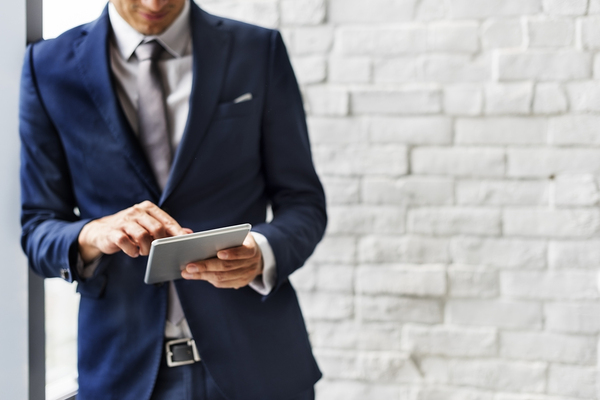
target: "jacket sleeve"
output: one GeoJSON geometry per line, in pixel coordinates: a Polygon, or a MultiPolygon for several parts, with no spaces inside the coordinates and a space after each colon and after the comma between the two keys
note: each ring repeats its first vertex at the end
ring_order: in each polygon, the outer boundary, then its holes
{"type": "Polygon", "coordinates": [[[33,61],[35,45],[29,45],[25,56],[21,79],[19,113],[20,122],[21,156],[20,181],[21,185],[21,218],[22,232],[21,241],[22,247],[28,258],[30,267],[38,274],[45,277],[61,277],[69,282],[78,279],[76,268],[78,247],[77,240],[80,230],[90,220],[80,220],[75,211],[76,204],[72,188],[71,178],[64,150],[59,136],[42,102],[35,74],[33,61]]]}
{"type": "Polygon", "coordinates": [[[327,221],[324,192],[313,165],[302,99],[281,35],[277,31],[273,31],[271,38],[270,58],[262,126],[262,155],[267,194],[270,200],[273,212],[273,221],[252,228],[266,237],[273,250],[277,268],[277,280],[271,295],[282,285],[295,270],[301,267],[314,250],[324,233],[327,221]]]}

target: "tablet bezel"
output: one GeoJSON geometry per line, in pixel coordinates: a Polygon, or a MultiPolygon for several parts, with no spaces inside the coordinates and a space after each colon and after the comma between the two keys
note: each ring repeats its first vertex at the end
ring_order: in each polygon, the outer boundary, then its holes
{"type": "Polygon", "coordinates": [[[148,285],[182,278],[181,272],[187,263],[215,257],[218,251],[228,248],[241,246],[251,228],[251,224],[236,225],[172,237],[157,239],[152,242],[147,264],[144,282],[148,285]]]}

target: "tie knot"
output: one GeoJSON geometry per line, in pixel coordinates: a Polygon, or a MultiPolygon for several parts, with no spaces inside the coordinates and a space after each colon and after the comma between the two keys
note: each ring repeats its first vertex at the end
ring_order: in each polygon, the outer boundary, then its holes
{"type": "Polygon", "coordinates": [[[152,60],[156,60],[164,49],[162,45],[158,42],[154,40],[148,42],[139,44],[135,51],[135,53],[139,61],[152,60]]]}

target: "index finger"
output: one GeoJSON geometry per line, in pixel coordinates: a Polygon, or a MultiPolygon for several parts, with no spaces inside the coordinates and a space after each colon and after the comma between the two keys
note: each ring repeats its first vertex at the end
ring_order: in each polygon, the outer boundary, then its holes
{"type": "Polygon", "coordinates": [[[173,218],[166,212],[153,203],[148,201],[141,204],[145,209],[148,214],[158,221],[163,225],[168,236],[176,236],[186,234],[190,232],[180,226],[174,218],[173,218]]]}

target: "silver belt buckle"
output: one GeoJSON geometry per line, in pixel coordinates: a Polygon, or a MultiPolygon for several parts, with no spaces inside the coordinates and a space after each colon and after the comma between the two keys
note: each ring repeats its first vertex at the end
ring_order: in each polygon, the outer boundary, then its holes
{"type": "Polygon", "coordinates": [[[194,340],[189,338],[183,338],[169,341],[165,343],[165,347],[167,359],[167,365],[170,367],[174,367],[184,365],[192,364],[201,360],[194,340]],[[192,348],[193,360],[173,361],[173,353],[171,350],[171,346],[184,343],[192,348]]]}

